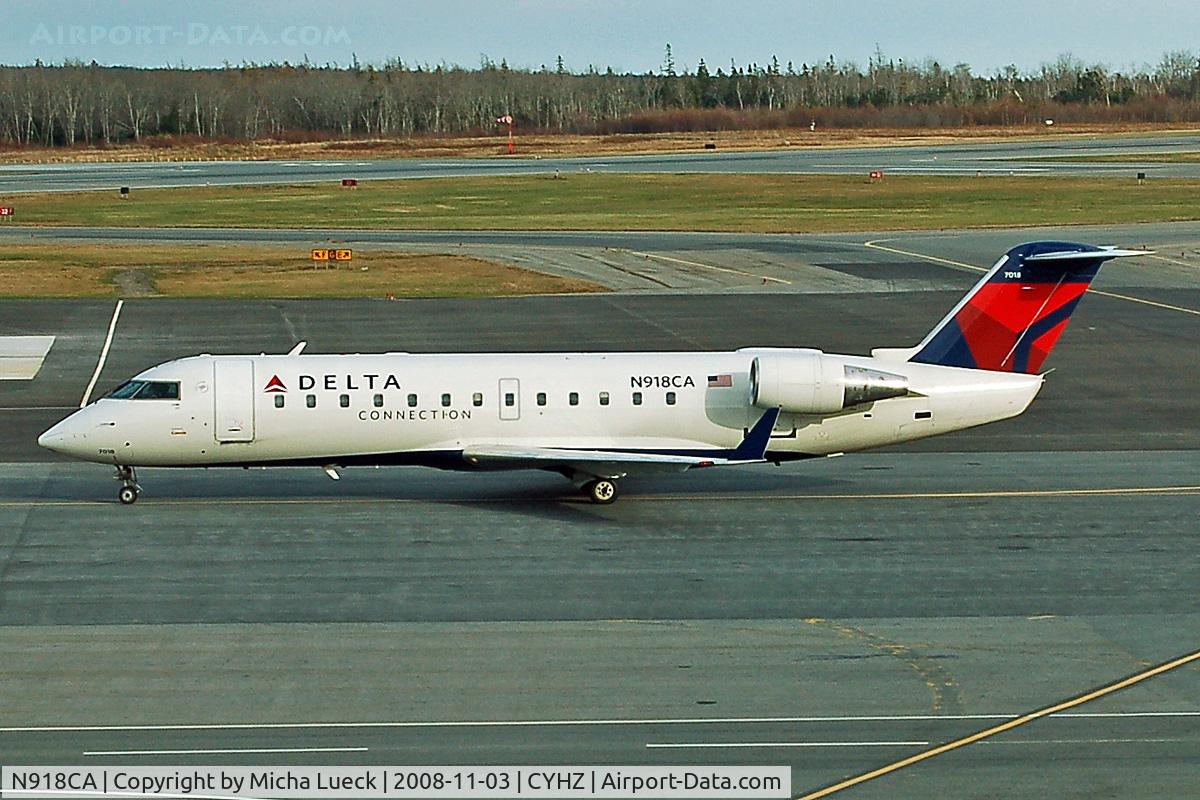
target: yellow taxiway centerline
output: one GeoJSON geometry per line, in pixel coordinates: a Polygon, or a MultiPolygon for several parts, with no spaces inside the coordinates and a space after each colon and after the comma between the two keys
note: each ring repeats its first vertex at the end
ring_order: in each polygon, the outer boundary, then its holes
{"type": "MultiPolygon", "coordinates": [[[[980,273],[987,273],[987,269],[966,263],[886,246],[878,243],[885,240],[874,240],[863,243],[864,247],[922,259],[935,263],[939,263],[980,273]]],[[[1188,314],[1200,316],[1200,310],[1168,304],[1137,297],[1090,288],[1086,292],[1093,294],[1188,314]]]]}
{"type": "Polygon", "coordinates": [[[802,795],[797,800],[817,800],[871,780],[878,778],[943,754],[992,737],[1042,718],[1079,706],[1130,687],[1149,679],[1195,662],[1200,662],[1200,650],[1196,650],[1133,675],[1061,702],[1015,718],[972,734],[916,754],[810,793],[802,795]]]}

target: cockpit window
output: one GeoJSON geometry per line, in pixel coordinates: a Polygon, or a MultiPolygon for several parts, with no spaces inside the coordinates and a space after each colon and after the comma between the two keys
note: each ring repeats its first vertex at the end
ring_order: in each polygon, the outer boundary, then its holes
{"type": "Polygon", "coordinates": [[[180,382],[170,381],[152,381],[130,380],[105,396],[111,399],[156,399],[179,400],[180,382]]]}
{"type": "Polygon", "coordinates": [[[131,380],[121,385],[106,395],[107,398],[116,399],[131,399],[144,386],[145,381],[131,380]]]}

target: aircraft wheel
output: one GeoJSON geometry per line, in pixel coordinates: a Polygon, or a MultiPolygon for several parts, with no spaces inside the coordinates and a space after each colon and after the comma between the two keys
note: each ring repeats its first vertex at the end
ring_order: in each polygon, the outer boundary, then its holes
{"type": "Polygon", "coordinates": [[[140,495],[140,491],[136,487],[130,486],[123,486],[119,491],[118,498],[121,504],[128,505],[135,503],[140,495]]]}
{"type": "Polygon", "coordinates": [[[606,479],[600,479],[589,482],[584,488],[592,502],[596,504],[610,504],[616,500],[618,493],[617,486],[614,481],[606,479]]]}

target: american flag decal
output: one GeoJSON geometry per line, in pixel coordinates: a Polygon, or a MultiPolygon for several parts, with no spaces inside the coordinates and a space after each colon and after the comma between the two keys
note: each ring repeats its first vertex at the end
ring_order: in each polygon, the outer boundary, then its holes
{"type": "Polygon", "coordinates": [[[707,379],[707,386],[710,388],[727,388],[732,386],[732,376],[729,374],[720,374],[718,375],[709,375],[707,379]]]}

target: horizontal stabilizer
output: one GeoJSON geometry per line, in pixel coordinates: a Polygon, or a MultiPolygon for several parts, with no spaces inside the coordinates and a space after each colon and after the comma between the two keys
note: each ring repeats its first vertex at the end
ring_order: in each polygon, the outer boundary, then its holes
{"type": "Polygon", "coordinates": [[[1077,261],[1090,261],[1099,258],[1106,260],[1112,258],[1152,255],[1154,251],[1134,250],[1125,250],[1112,247],[1103,247],[1098,251],[1060,251],[1031,255],[1024,258],[1024,262],[1077,261]]]}

